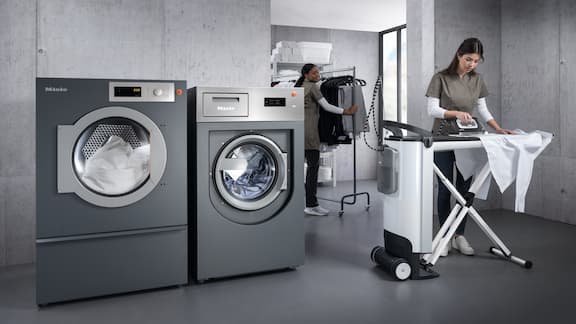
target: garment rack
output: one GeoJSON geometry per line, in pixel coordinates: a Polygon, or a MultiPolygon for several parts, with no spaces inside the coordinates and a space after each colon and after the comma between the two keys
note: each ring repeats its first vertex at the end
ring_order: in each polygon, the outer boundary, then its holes
{"type": "MultiPolygon", "coordinates": [[[[324,71],[320,71],[321,76],[322,74],[335,73],[352,71],[354,80],[355,78],[355,67],[354,66],[350,67],[344,68],[324,71]]],[[[299,77],[302,75],[298,74],[289,74],[285,75],[275,74],[277,75],[273,75],[272,77],[273,81],[275,78],[294,77],[299,77]]]]}
{"type": "MultiPolygon", "coordinates": [[[[327,201],[336,202],[340,202],[340,209],[337,216],[341,217],[344,212],[344,204],[351,205],[355,205],[357,202],[357,197],[363,195],[367,196],[367,201],[366,210],[369,210],[370,206],[370,196],[368,192],[357,192],[357,185],[356,162],[356,131],[355,114],[352,115],[353,133],[352,139],[353,151],[353,193],[343,195],[340,200],[336,200],[327,198],[318,197],[318,199],[327,201]],[[350,202],[350,197],[352,199],[350,202]]],[[[356,70],[354,65],[350,67],[346,68],[323,71],[320,72],[321,75],[325,74],[345,72],[352,72],[353,86],[355,86],[356,76],[356,70]]],[[[282,77],[301,76],[296,74],[294,75],[276,75],[272,78],[278,77],[282,77]]],[[[355,97],[355,91],[352,91],[352,101],[353,105],[356,102],[355,97]]]]}

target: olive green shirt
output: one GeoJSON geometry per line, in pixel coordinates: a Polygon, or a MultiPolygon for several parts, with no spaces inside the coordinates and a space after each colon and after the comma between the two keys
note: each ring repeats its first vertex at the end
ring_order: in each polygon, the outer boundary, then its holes
{"type": "Polygon", "coordinates": [[[319,112],[320,107],[318,101],[323,98],[323,96],[317,84],[308,80],[304,80],[303,84],[304,92],[305,125],[305,150],[320,150],[320,141],[318,128],[319,112]]]}
{"type": "MultiPolygon", "coordinates": [[[[447,110],[468,112],[472,115],[478,99],[486,97],[488,93],[485,83],[482,77],[479,73],[467,74],[461,78],[457,75],[452,75],[438,71],[431,79],[426,95],[428,97],[438,98],[440,102],[440,107],[447,110]]],[[[437,131],[440,126],[440,119],[435,119],[434,125],[432,131],[437,131]]]]}

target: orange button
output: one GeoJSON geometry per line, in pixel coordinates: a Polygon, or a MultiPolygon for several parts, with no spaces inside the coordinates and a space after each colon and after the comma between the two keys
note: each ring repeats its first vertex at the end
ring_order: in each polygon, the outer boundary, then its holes
{"type": "Polygon", "coordinates": [[[176,89],[176,94],[178,95],[182,95],[183,92],[182,89],[176,89]]]}
{"type": "Polygon", "coordinates": [[[296,97],[297,96],[297,92],[295,91],[294,90],[291,94],[292,97],[296,97]]]}

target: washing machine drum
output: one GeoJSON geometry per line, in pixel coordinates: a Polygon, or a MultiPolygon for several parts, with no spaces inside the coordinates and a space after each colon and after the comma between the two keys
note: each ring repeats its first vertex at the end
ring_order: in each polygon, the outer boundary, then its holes
{"type": "Polygon", "coordinates": [[[237,209],[247,211],[259,210],[272,204],[287,187],[287,155],[271,140],[264,136],[251,134],[238,137],[225,145],[217,156],[214,173],[214,180],[219,194],[226,203],[237,209]]]}
{"type": "Polygon", "coordinates": [[[137,111],[123,107],[107,107],[95,111],[84,116],[73,125],[60,125],[58,129],[58,193],[73,192],[90,203],[104,207],[117,207],[129,205],[145,197],[157,184],[164,171],[166,163],[166,147],[163,137],[158,128],[149,118],[137,111]]]}

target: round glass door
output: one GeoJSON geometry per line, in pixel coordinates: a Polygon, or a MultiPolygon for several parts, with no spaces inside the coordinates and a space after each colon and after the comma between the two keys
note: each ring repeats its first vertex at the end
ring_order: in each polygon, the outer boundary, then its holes
{"type": "Polygon", "coordinates": [[[80,135],[74,146],[73,153],[73,168],[80,183],[90,190],[98,194],[112,197],[126,195],[140,188],[150,178],[150,134],[142,125],[128,118],[114,117],[98,120],[87,127],[80,135]]]}
{"type": "Polygon", "coordinates": [[[273,201],[280,194],[286,175],[286,167],[282,151],[275,143],[265,137],[258,135],[244,135],[232,141],[222,149],[216,161],[214,177],[218,191],[224,200],[235,208],[246,210],[257,210],[265,207],[273,201]]]}

